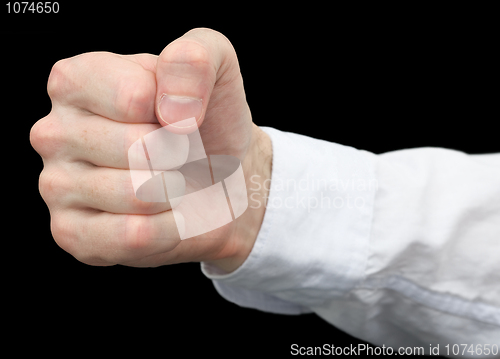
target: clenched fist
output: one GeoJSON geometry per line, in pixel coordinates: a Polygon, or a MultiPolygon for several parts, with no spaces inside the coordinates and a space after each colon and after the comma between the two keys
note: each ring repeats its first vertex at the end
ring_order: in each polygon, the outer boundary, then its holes
{"type": "Polygon", "coordinates": [[[228,39],[218,32],[207,29],[194,29],[166,46],[159,56],[148,54],[124,55],[102,52],[87,53],[59,61],[53,67],[48,80],[48,93],[52,102],[51,113],[34,124],[31,133],[31,144],[43,159],[44,167],[39,180],[40,192],[50,211],[52,234],[58,245],[82,262],[92,265],[156,266],[189,261],[206,261],[229,272],[241,265],[251,251],[261,225],[265,211],[266,185],[258,186],[259,193],[247,191],[254,201],[259,197],[263,205],[249,207],[242,216],[218,229],[181,241],[169,202],[144,202],[136,197],[131,179],[127,153],[131,145],[143,136],[164,126],[175,134],[187,134],[199,129],[207,155],[231,155],[241,159],[247,187],[257,179],[263,183],[271,177],[271,145],[269,137],[253,123],[246,99],[236,54],[228,39]],[[187,117],[196,120],[194,125],[182,126],[187,117]]]}

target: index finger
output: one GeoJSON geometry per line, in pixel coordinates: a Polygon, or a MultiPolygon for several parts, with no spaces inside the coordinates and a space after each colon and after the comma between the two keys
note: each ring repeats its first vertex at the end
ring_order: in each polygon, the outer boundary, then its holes
{"type": "MultiPolygon", "coordinates": [[[[90,112],[115,121],[133,123],[158,123],[155,115],[154,104],[156,92],[156,82],[155,75],[152,71],[148,70],[140,63],[119,55],[107,52],[94,52],[83,54],[70,58],[58,61],[53,67],[48,80],[47,90],[54,106],[60,105],[90,112]]],[[[150,55],[152,59],[156,59],[155,55],[150,55]]]]}

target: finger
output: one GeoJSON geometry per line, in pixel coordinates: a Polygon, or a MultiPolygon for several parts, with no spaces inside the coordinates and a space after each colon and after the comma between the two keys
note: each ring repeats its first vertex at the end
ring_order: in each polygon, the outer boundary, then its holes
{"type": "Polygon", "coordinates": [[[120,122],[145,123],[157,123],[154,108],[154,100],[156,92],[156,82],[154,73],[146,69],[139,63],[112,53],[104,52],[92,52],[59,61],[54,65],[50,74],[47,87],[49,95],[55,106],[62,105],[80,109],[120,122]]]}
{"type": "MultiPolygon", "coordinates": [[[[179,171],[164,171],[157,178],[142,185],[135,191],[131,178],[130,171],[100,167],[92,167],[72,171],[63,175],[58,175],[59,188],[70,188],[74,190],[66,190],[66,198],[59,200],[65,202],[67,206],[77,208],[91,208],[112,213],[123,214],[154,214],[166,211],[179,204],[185,192],[185,179],[179,171]]],[[[144,174],[151,178],[149,170],[144,174]]]]}
{"type": "Polygon", "coordinates": [[[53,213],[51,227],[54,238],[58,245],[81,261],[88,264],[118,264],[139,260],[145,257],[170,251],[176,247],[181,241],[175,220],[171,211],[162,212],[158,214],[149,215],[117,214],[92,210],[66,210],[53,213]]]}
{"type": "MultiPolygon", "coordinates": [[[[158,124],[127,124],[109,120],[100,116],[95,115],[84,117],[74,114],[69,114],[62,119],[56,118],[51,114],[38,122],[32,137],[36,138],[34,147],[44,158],[61,159],[71,162],[88,162],[97,166],[124,169],[130,169],[130,150],[133,145],[145,139],[151,154],[161,153],[164,160],[176,161],[180,163],[187,157],[188,146],[187,139],[167,132],[158,124]]],[[[158,167],[154,170],[166,170],[171,169],[158,167]]],[[[145,168],[133,168],[136,169],[148,169],[147,164],[145,168]]],[[[144,151],[141,144],[140,150],[144,151]]]]}
{"type": "Polygon", "coordinates": [[[210,101],[218,101],[210,98],[216,82],[225,83],[230,82],[239,75],[239,68],[235,52],[231,44],[221,33],[208,29],[194,29],[168,45],[158,57],[156,73],[157,90],[156,95],[156,112],[161,124],[174,133],[189,133],[201,125],[205,118],[210,101]]]}
{"type": "Polygon", "coordinates": [[[32,137],[36,138],[36,149],[42,157],[67,160],[71,162],[78,161],[88,162],[98,166],[125,169],[129,169],[128,156],[128,150],[132,144],[143,136],[160,128],[160,124],[127,124],[118,122],[96,115],[82,117],[80,114],[70,112],[64,116],[59,116],[52,113],[36,123],[36,130],[32,137]]]}

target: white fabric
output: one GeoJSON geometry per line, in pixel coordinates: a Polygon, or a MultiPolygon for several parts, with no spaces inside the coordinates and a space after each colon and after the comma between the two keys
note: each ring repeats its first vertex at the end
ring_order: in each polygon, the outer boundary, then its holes
{"type": "MultiPolygon", "coordinates": [[[[313,312],[349,334],[377,345],[396,348],[407,346],[421,346],[427,349],[440,343],[441,355],[448,355],[444,347],[448,344],[500,345],[500,154],[470,155],[458,151],[439,148],[406,149],[378,155],[350,147],[263,127],[273,143],[273,162],[271,188],[264,220],[253,250],[247,259],[237,270],[228,274],[202,263],[202,271],[214,284],[221,296],[238,305],[275,313],[294,314],[313,312]]],[[[256,206],[258,202],[250,200],[249,206],[256,206]]]]}

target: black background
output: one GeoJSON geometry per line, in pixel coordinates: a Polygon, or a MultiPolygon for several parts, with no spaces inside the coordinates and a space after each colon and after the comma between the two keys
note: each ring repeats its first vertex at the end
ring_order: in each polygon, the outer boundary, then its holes
{"type": "Polygon", "coordinates": [[[346,9],[309,6],[283,8],[278,11],[248,3],[173,6],[168,3],[119,3],[111,7],[95,2],[60,2],[59,14],[6,14],[6,7],[2,8],[1,61],[4,74],[2,103],[4,167],[2,180],[4,201],[3,268],[4,327],[9,334],[4,338],[20,352],[34,349],[41,353],[108,355],[135,354],[141,357],[215,354],[220,357],[240,357],[245,354],[278,357],[289,356],[291,343],[307,346],[329,343],[339,346],[362,343],[312,314],[297,316],[276,315],[239,307],[221,298],[200,271],[198,263],[143,269],[124,267],[93,267],[80,263],[57,246],[51,237],[49,212],[38,192],[38,177],[43,163],[28,141],[31,125],[50,112],[51,104],[46,92],[46,83],[51,67],[57,60],[90,51],[107,51],[125,54],[144,52],[158,54],[170,42],[194,27],[209,27],[224,33],[235,47],[239,59],[248,101],[256,124],[298,133],[378,153],[412,147],[432,146],[456,149],[470,153],[498,152],[498,80],[497,29],[488,17],[489,9],[449,8],[360,8],[346,9]]]}

